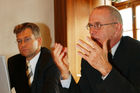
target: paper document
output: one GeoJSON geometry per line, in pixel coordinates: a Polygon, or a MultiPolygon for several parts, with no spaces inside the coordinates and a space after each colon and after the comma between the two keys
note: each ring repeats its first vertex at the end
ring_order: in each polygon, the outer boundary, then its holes
{"type": "Polygon", "coordinates": [[[9,80],[9,76],[7,67],[6,62],[6,58],[4,56],[0,56],[0,93],[11,93],[10,88],[9,80]]]}

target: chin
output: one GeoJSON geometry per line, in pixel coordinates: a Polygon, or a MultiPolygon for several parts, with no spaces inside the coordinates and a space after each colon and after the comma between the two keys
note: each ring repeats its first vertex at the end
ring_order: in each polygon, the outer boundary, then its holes
{"type": "Polygon", "coordinates": [[[21,55],[26,57],[27,56],[28,56],[26,53],[20,52],[21,55]]]}

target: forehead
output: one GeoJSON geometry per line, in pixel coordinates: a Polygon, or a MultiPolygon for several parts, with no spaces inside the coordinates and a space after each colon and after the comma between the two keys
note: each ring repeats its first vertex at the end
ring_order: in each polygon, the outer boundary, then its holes
{"type": "Polygon", "coordinates": [[[17,38],[22,38],[33,35],[32,32],[33,31],[29,28],[26,28],[26,29],[16,35],[17,38]]]}
{"type": "Polygon", "coordinates": [[[94,9],[91,14],[89,18],[89,22],[91,23],[98,22],[105,23],[106,22],[110,22],[112,20],[110,15],[110,11],[106,9],[94,9]]]}

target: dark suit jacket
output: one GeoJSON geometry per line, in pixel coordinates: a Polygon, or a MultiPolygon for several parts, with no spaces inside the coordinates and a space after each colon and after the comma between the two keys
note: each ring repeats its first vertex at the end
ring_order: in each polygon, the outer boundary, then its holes
{"type": "Polygon", "coordinates": [[[82,58],[81,69],[81,76],[80,80],[78,84],[75,83],[73,79],[72,80],[71,84],[69,89],[66,89],[62,88],[61,90],[62,92],[60,93],[140,93],[140,42],[133,39],[129,37],[122,37],[120,44],[116,51],[112,61],[111,63],[113,66],[113,68],[109,75],[107,76],[105,80],[103,80],[101,79],[101,75],[98,71],[93,68],[83,59],[82,58]]]}
{"type": "Polygon", "coordinates": [[[26,61],[25,57],[19,54],[12,57],[8,59],[8,64],[9,74],[10,78],[11,88],[15,87],[16,93],[59,93],[59,89],[57,85],[58,85],[59,79],[59,74],[60,74],[56,66],[53,61],[50,51],[46,48],[41,48],[41,53],[35,69],[35,73],[33,82],[32,83],[31,87],[28,86],[28,79],[27,79],[25,67],[26,67],[26,61]]]}

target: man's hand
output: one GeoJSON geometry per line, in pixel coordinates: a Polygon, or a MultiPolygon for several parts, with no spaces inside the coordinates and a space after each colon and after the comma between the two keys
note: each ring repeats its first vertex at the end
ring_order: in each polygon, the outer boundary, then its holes
{"type": "Polygon", "coordinates": [[[64,48],[61,44],[57,44],[57,42],[54,46],[54,48],[52,52],[53,58],[55,62],[55,63],[60,71],[61,72],[61,76],[63,79],[67,79],[70,75],[69,68],[68,57],[67,52],[67,48],[64,48]]]}
{"type": "Polygon", "coordinates": [[[108,62],[108,54],[107,43],[107,39],[103,44],[103,48],[102,48],[94,41],[89,37],[87,37],[87,39],[89,42],[89,44],[88,44],[85,42],[81,40],[80,39],[76,47],[81,51],[78,51],[78,54],[83,58],[94,68],[99,71],[102,75],[102,76],[106,76],[112,69],[112,65],[108,62]]]}

